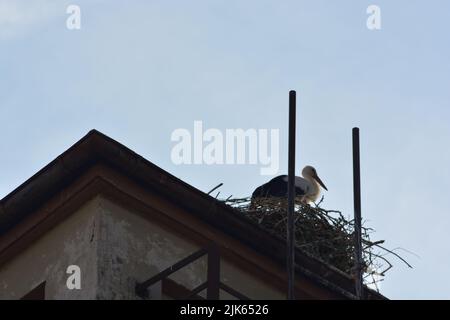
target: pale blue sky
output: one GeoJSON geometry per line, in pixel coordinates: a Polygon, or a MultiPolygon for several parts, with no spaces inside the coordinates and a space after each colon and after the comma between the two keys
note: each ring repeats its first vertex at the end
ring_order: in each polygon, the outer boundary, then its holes
{"type": "Polygon", "coordinates": [[[424,1],[282,1],[103,1],[0,0],[0,149],[0,199],[7,194],[94,127],[129,147],[164,169],[205,192],[223,181],[222,195],[245,196],[270,177],[259,176],[259,166],[214,165],[176,166],[170,160],[171,132],[179,127],[192,130],[194,120],[202,120],[205,128],[279,128],[281,137],[281,174],[286,171],[287,96],[290,88],[298,91],[298,173],[304,164],[314,164],[329,190],[324,201],[324,207],[341,210],[347,215],[352,215],[351,127],[361,127],[363,215],[377,231],[373,238],[384,239],[390,248],[403,247],[419,255],[402,254],[415,268],[409,269],[397,261],[381,286],[381,292],[391,298],[450,298],[450,251],[447,244],[450,240],[450,150],[447,145],[450,135],[450,46],[449,41],[450,3],[444,0],[424,1]],[[366,9],[371,3],[381,7],[382,30],[372,32],[366,28],[366,9]],[[66,30],[66,8],[69,3],[81,6],[81,30],[66,30]]]}

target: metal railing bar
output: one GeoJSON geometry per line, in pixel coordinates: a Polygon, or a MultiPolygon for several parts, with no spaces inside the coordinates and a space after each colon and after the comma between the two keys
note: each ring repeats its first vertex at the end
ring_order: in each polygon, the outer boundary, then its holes
{"type": "Polygon", "coordinates": [[[244,295],[232,288],[225,284],[221,282],[220,284],[220,288],[226,292],[239,299],[240,300],[251,300],[250,298],[244,295]]]}
{"type": "Polygon", "coordinates": [[[208,284],[209,283],[205,282],[193,289],[190,293],[185,299],[189,299],[196,295],[207,288],[208,284]]]}
{"type": "Polygon", "coordinates": [[[136,283],[136,292],[140,295],[144,295],[145,291],[148,287],[165,278],[187,265],[203,256],[207,254],[210,248],[206,247],[190,255],[171,266],[149,279],[141,283],[136,283]]]}

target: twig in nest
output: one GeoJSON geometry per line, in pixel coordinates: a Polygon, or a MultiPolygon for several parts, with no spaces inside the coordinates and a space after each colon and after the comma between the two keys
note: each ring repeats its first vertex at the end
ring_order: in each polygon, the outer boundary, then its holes
{"type": "Polygon", "coordinates": [[[215,190],[219,188],[224,184],[222,183],[221,183],[215,187],[207,193],[208,195],[215,191],[215,190]]]}

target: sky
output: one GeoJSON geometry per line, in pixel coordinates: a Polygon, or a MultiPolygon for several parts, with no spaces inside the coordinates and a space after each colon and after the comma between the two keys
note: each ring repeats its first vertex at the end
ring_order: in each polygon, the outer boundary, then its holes
{"type": "Polygon", "coordinates": [[[339,210],[349,217],[353,214],[351,128],[360,127],[361,142],[362,215],[366,225],[375,229],[373,240],[384,239],[386,247],[393,248],[413,265],[412,270],[393,257],[394,268],[388,272],[380,287],[383,294],[392,299],[450,299],[450,251],[447,244],[450,240],[450,147],[450,44],[448,37],[450,18],[450,2],[445,0],[423,1],[351,0],[279,1],[258,0],[128,1],[82,0],[77,1],[25,0],[0,0],[0,194],[2,198],[94,128],[122,143],[160,167],[205,192],[222,182],[221,196],[249,196],[255,188],[274,176],[261,175],[259,164],[175,164],[170,153],[176,143],[170,139],[173,132],[181,127],[193,133],[194,121],[202,121],[204,129],[279,129],[280,174],[287,173],[288,90],[297,90],[297,173],[306,164],[313,165],[328,188],[322,207],[339,210]],[[381,30],[367,29],[367,8],[370,4],[380,7],[381,30]],[[67,29],[67,6],[75,4],[81,9],[80,29],[67,29]]]}

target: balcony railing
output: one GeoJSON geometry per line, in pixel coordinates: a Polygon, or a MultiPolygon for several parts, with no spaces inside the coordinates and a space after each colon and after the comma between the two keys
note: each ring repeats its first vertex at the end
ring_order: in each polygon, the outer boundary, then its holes
{"type": "Polygon", "coordinates": [[[192,289],[184,299],[190,299],[198,295],[198,294],[206,289],[206,299],[211,300],[218,300],[220,296],[220,290],[222,290],[234,297],[241,300],[249,300],[251,299],[220,281],[220,255],[218,247],[214,244],[211,244],[195,252],[147,280],[136,284],[135,290],[137,295],[143,298],[148,298],[148,288],[160,281],[164,280],[177,271],[206,255],[207,255],[207,281],[192,289]]]}

